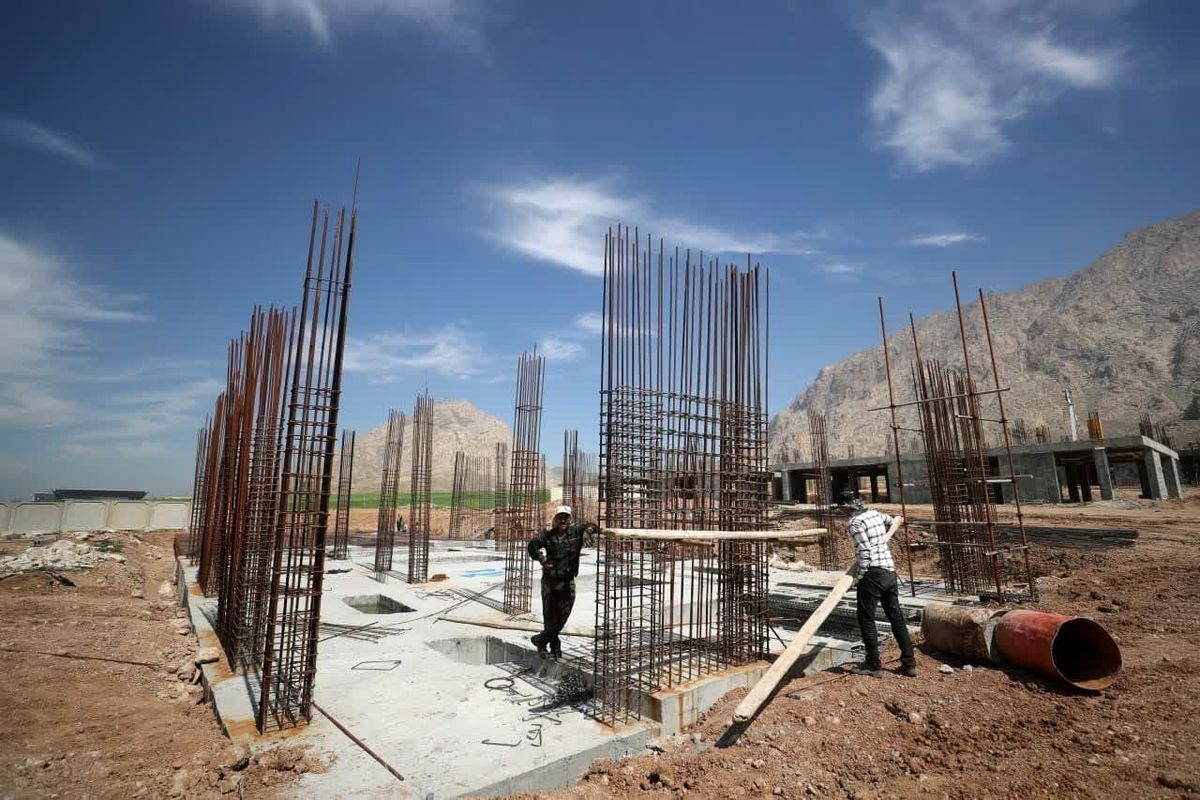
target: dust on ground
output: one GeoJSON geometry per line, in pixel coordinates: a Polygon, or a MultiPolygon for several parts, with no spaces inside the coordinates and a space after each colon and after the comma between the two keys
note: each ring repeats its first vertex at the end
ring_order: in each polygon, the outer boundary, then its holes
{"type": "MultiPolygon", "coordinates": [[[[63,567],[0,578],[0,779],[0,797],[267,797],[288,789],[302,771],[325,768],[300,748],[286,745],[255,754],[237,747],[221,733],[196,677],[197,642],[181,606],[174,601],[173,533],[111,533],[64,538],[55,551],[70,553],[63,567]],[[99,552],[94,569],[70,570],[71,556],[87,564],[99,552]]],[[[7,541],[0,555],[17,556],[30,542],[7,541]]]]}
{"type": "MultiPolygon", "coordinates": [[[[1119,500],[1088,505],[1026,507],[1026,520],[1038,524],[1136,528],[1141,533],[1135,548],[1096,550],[1038,548],[1036,559],[1043,573],[1040,608],[1094,618],[1106,627],[1121,646],[1125,666],[1113,686],[1098,694],[1077,692],[1025,671],[970,665],[932,651],[918,650],[919,678],[908,680],[891,671],[881,680],[832,671],[790,681],[733,746],[717,747],[745,690],[728,693],[696,726],[661,743],[662,751],[617,762],[598,760],[576,786],[547,797],[574,798],[643,796],[832,798],[1179,797],[1200,796],[1200,572],[1200,554],[1195,545],[1200,526],[1200,493],[1191,490],[1182,501],[1119,500]]],[[[1011,515],[1012,507],[1000,506],[1001,518],[1011,515]]]]}

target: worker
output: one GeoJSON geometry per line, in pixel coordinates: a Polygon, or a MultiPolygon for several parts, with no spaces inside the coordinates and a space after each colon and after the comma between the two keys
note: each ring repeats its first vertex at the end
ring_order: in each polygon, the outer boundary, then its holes
{"type": "Polygon", "coordinates": [[[528,542],[529,556],[542,565],[541,589],[543,616],[543,631],[530,638],[541,657],[547,657],[547,647],[555,658],[561,658],[561,643],[559,635],[566,624],[575,600],[575,578],[579,570],[579,561],[585,535],[596,532],[597,527],[593,522],[571,526],[572,510],[569,506],[561,505],[556,508],[550,528],[539,533],[528,542]]]}
{"type": "Polygon", "coordinates": [[[397,516],[396,523],[396,532],[399,534],[403,534],[407,532],[407,528],[405,524],[403,516],[397,516]]]}
{"type": "Polygon", "coordinates": [[[861,498],[853,494],[848,496],[844,507],[849,517],[848,531],[854,542],[857,570],[857,617],[865,650],[865,662],[850,669],[851,673],[879,678],[883,677],[875,618],[876,608],[881,604],[890,623],[892,632],[901,651],[901,675],[915,678],[917,674],[913,645],[899,602],[898,580],[892,555],[884,537],[890,528],[894,530],[903,520],[868,508],[861,498]]]}

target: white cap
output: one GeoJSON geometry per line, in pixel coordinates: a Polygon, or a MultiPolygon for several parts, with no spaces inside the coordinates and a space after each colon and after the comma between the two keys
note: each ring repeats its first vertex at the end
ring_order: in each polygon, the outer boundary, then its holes
{"type": "Polygon", "coordinates": [[[556,507],[554,515],[556,517],[561,514],[572,515],[572,511],[571,506],[561,505],[556,507]]]}

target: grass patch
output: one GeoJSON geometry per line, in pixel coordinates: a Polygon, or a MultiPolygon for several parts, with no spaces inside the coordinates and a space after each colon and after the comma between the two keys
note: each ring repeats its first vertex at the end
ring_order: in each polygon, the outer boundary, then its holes
{"type": "MultiPolygon", "coordinates": [[[[351,493],[349,504],[350,508],[377,508],[379,504],[379,493],[375,492],[351,493]]],[[[469,495],[467,499],[468,506],[484,509],[491,509],[494,504],[494,496],[492,492],[483,492],[474,497],[469,495]]],[[[431,505],[435,507],[450,508],[452,504],[452,492],[431,492],[431,505]]],[[[398,494],[397,508],[409,507],[411,503],[411,492],[403,491],[398,494]]],[[[331,508],[337,508],[337,496],[331,496],[331,508]]],[[[549,502],[550,498],[548,490],[543,497],[543,502],[549,502]]]]}
{"type": "Polygon", "coordinates": [[[109,540],[107,541],[101,541],[94,544],[94,549],[107,553],[123,553],[124,547],[124,542],[109,540]]]}

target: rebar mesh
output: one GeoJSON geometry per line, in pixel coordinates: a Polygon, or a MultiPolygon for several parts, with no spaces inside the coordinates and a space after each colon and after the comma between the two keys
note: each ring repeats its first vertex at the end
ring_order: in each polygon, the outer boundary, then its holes
{"type": "Polygon", "coordinates": [[[429,548],[431,517],[432,442],[434,401],[428,393],[417,396],[413,418],[413,451],[411,463],[410,510],[408,548],[407,579],[409,583],[425,583],[428,579],[429,548]]]}
{"type": "Polygon", "coordinates": [[[402,456],[406,418],[404,414],[390,408],[385,446],[378,505],[374,565],[376,581],[384,582],[393,565],[394,544],[400,476],[400,465],[402,456]]]}
{"type": "Polygon", "coordinates": [[[532,570],[526,547],[527,542],[541,526],[544,509],[542,458],[539,450],[545,358],[534,353],[521,354],[518,364],[511,459],[511,473],[506,509],[498,512],[497,537],[503,529],[505,560],[503,602],[505,613],[512,615],[529,612],[531,606],[532,570]]]}
{"type": "Polygon", "coordinates": [[[825,532],[819,536],[820,565],[823,569],[832,570],[844,568],[840,544],[840,536],[835,527],[833,508],[832,485],[828,463],[829,459],[826,420],[826,415],[809,410],[808,415],[810,445],[814,464],[813,491],[809,499],[815,507],[818,524],[825,532]]]}
{"type": "Polygon", "coordinates": [[[337,490],[337,505],[335,519],[334,543],[330,553],[331,558],[341,560],[348,559],[348,540],[350,521],[353,467],[356,432],[352,430],[344,430],[342,434],[339,463],[337,490]]]}
{"type": "Polygon", "coordinates": [[[660,240],[655,258],[653,240],[621,227],[606,237],[602,345],[600,500],[605,527],[633,530],[631,535],[602,534],[597,585],[596,716],[611,725],[642,716],[647,693],[763,656],[767,643],[767,547],[760,542],[738,540],[699,544],[680,539],[641,539],[636,529],[666,531],[746,531],[764,528],[770,485],[766,464],[765,378],[768,317],[759,292],[766,272],[754,265],[741,269],[675,250],[669,258],[660,240]]]}
{"type": "Polygon", "coordinates": [[[347,317],[356,234],[357,211],[337,213],[331,232],[328,210],[320,218],[320,241],[318,250],[318,207],[314,203],[308,265],[293,355],[286,426],[283,430],[280,490],[275,525],[272,573],[261,674],[261,691],[257,717],[259,730],[308,722],[311,718],[333,459],[336,441],[347,317]],[[317,253],[315,275],[312,253],[317,253]]]}

